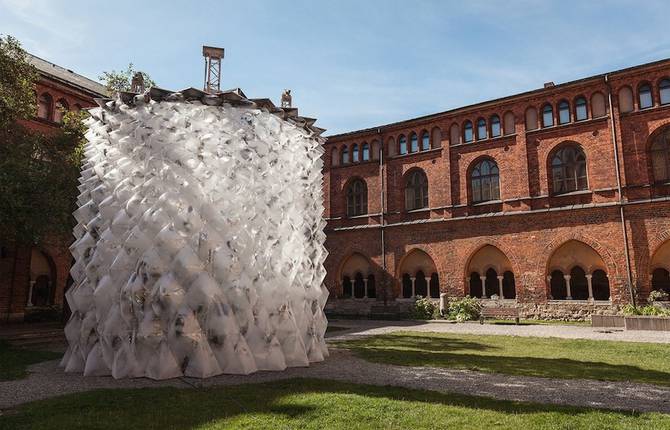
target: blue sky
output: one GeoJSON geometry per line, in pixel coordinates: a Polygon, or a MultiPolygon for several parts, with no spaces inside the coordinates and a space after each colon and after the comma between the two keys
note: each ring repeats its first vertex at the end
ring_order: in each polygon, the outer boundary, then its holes
{"type": "Polygon", "coordinates": [[[650,61],[670,57],[670,37],[668,31],[669,1],[459,1],[384,1],[380,0],[298,1],[160,1],[0,0],[0,33],[17,36],[28,51],[94,79],[103,71],[123,68],[129,61],[150,74],[161,88],[202,87],[203,67],[201,44],[225,47],[222,88],[241,87],[249,97],[269,97],[277,103],[283,88],[291,88],[301,114],[318,118],[318,124],[332,134],[388,123],[538,88],[546,81],[563,82],[650,61]]]}

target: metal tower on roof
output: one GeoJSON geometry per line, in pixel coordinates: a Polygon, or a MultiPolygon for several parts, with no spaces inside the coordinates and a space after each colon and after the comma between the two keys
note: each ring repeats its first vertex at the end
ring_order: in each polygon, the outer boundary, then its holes
{"type": "Polygon", "coordinates": [[[210,46],[203,46],[203,55],[205,58],[205,68],[204,91],[210,93],[216,93],[220,92],[221,72],[221,61],[224,57],[224,49],[210,46]]]}

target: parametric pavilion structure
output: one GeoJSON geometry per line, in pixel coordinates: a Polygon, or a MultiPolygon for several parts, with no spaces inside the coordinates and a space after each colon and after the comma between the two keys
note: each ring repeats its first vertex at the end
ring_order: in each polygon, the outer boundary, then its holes
{"type": "Polygon", "coordinates": [[[115,378],[142,377],[161,379],[185,376],[202,378],[224,373],[246,374],[260,370],[281,370],[323,360],[328,354],[324,339],[327,322],[323,310],[329,292],[323,285],[325,260],[322,182],[322,129],[313,126],[315,120],[298,116],[295,108],[276,108],[269,99],[247,99],[240,89],[212,95],[192,88],[176,93],[152,87],[146,94],[121,93],[117,100],[98,100],[99,107],[91,110],[76,217],[75,242],[70,248],[76,260],[71,273],[75,283],[65,296],[73,313],[65,329],[69,347],[61,363],[67,372],[82,372],[86,375],[111,375],[115,378]]]}

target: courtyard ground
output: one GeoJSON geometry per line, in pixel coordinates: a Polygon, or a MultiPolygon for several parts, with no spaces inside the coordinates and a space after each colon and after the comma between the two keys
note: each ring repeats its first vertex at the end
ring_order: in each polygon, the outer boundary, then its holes
{"type": "MultiPolygon", "coordinates": [[[[129,392],[140,399],[166,395],[173,398],[171,389],[181,388],[179,396],[186,396],[184,401],[197,403],[201,392],[213,392],[220,401],[245,395],[247,389],[263,402],[248,413],[212,416],[212,422],[238,423],[252,427],[256,416],[266,417],[279,426],[300,427],[313,411],[328,421],[341,414],[342,420],[329,421],[333,427],[355,427],[359,420],[377,420],[367,416],[367,407],[385,410],[423,410],[426,421],[404,421],[401,413],[388,427],[404,428],[406,424],[419,428],[427,428],[440,421],[432,418],[440,413],[430,408],[442,408],[445,415],[472,414],[472,408],[461,401],[459,396],[481,396],[467,401],[480,406],[492,401],[495,407],[483,407],[482,416],[457,427],[480,427],[492,420],[502,428],[520,426],[539,428],[615,428],[606,417],[616,417],[611,423],[627,424],[623,428],[670,428],[670,416],[636,414],[640,412],[670,413],[670,387],[657,385],[654,376],[667,381],[669,371],[664,367],[650,368],[639,362],[612,363],[610,358],[593,355],[588,366],[612,367],[610,375],[616,372],[617,366],[635,368],[638,376],[648,370],[650,377],[637,379],[642,382],[596,380],[599,375],[586,373],[572,375],[570,380],[558,375],[510,374],[475,366],[469,368],[433,367],[440,364],[430,360],[398,363],[375,362],[360,357],[360,348],[351,350],[336,347],[342,341],[364,342],[375,340],[370,335],[386,335],[408,330],[422,332],[411,337],[434,336],[426,332],[447,333],[443,336],[487,335],[482,343],[493,364],[511,359],[509,346],[488,344],[512,339],[516,342],[546,342],[550,345],[561,340],[545,338],[587,339],[597,347],[613,343],[629,349],[627,342],[636,341],[632,348],[663,348],[670,340],[668,333],[607,331],[578,326],[493,325],[404,322],[347,321],[330,321],[333,328],[328,334],[332,355],[324,362],[314,364],[308,368],[295,368],[282,372],[261,372],[247,376],[223,375],[202,381],[188,378],[159,381],[144,379],[116,381],[109,377],[84,377],[77,374],[66,374],[57,367],[57,361],[47,361],[30,366],[28,378],[0,382],[0,428],[6,423],[12,423],[11,428],[22,428],[28,415],[37,421],[41,415],[34,412],[41,408],[56,413],[69,402],[77,409],[93,400],[91,420],[105,411],[96,411],[99,395],[121,405],[132,387],[145,389],[129,392]],[[263,395],[258,397],[258,388],[231,387],[241,384],[267,383],[271,381],[281,381],[282,392],[266,399],[265,392],[272,384],[262,386],[263,395]],[[300,409],[308,404],[311,413],[293,415],[282,412],[283,404],[300,409]],[[561,425],[562,419],[575,416],[589,418],[575,426],[561,425]],[[295,378],[311,378],[321,380],[309,382],[309,393],[301,392],[302,382],[295,382],[295,378]],[[539,408],[536,412],[516,416],[513,411],[519,408],[539,408]],[[419,399],[426,397],[444,399],[423,405],[419,399]],[[547,417],[547,421],[517,421],[539,416],[547,417]],[[601,339],[622,340],[626,342],[593,342],[601,339]],[[495,335],[522,336],[517,338],[487,337],[495,335]],[[50,399],[26,405],[22,404],[41,399],[50,399]],[[57,397],[71,392],[73,397],[57,397]],[[565,406],[588,409],[569,410],[565,406]],[[375,387],[362,387],[354,384],[367,384],[375,387]],[[410,395],[407,389],[420,390],[410,395]],[[458,405],[466,410],[452,409],[458,405]]],[[[137,419],[148,419],[143,411],[152,409],[149,399],[146,406],[139,399],[135,411],[141,411],[137,419]]],[[[444,352],[439,345],[423,349],[422,355],[432,348],[437,357],[444,352]]],[[[563,359],[579,361],[579,351],[574,350],[563,359]]],[[[186,426],[193,428],[217,428],[204,422],[186,426]]],[[[522,357],[526,347],[521,343],[517,354],[522,357]]],[[[179,406],[165,406],[171,410],[179,406]]]]}

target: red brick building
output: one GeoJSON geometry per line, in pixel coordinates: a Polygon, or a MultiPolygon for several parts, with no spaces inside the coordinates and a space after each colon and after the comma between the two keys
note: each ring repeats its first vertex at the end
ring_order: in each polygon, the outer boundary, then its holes
{"type": "MultiPolygon", "coordinates": [[[[73,239],[69,236],[61,238],[53,237],[43,243],[32,247],[18,246],[0,238],[0,323],[22,320],[28,311],[46,310],[52,308],[58,311],[64,302],[64,290],[67,282],[72,257],[68,248],[73,239]]],[[[94,98],[103,96],[107,93],[104,86],[69,70],[34,56],[30,56],[30,60],[39,73],[39,80],[36,85],[35,92],[38,110],[36,118],[24,122],[26,126],[38,132],[49,133],[59,128],[66,110],[77,110],[94,106],[94,98]]]]}
{"type": "Polygon", "coordinates": [[[327,229],[327,284],[331,292],[330,313],[367,314],[380,308],[384,299],[398,310],[414,295],[451,298],[466,296],[504,298],[503,303],[517,304],[526,316],[583,316],[592,312],[612,312],[635,297],[643,301],[652,289],[670,289],[670,59],[557,85],[549,82],[541,89],[392,124],[331,136],[325,146],[324,164],[327,229]]]}

